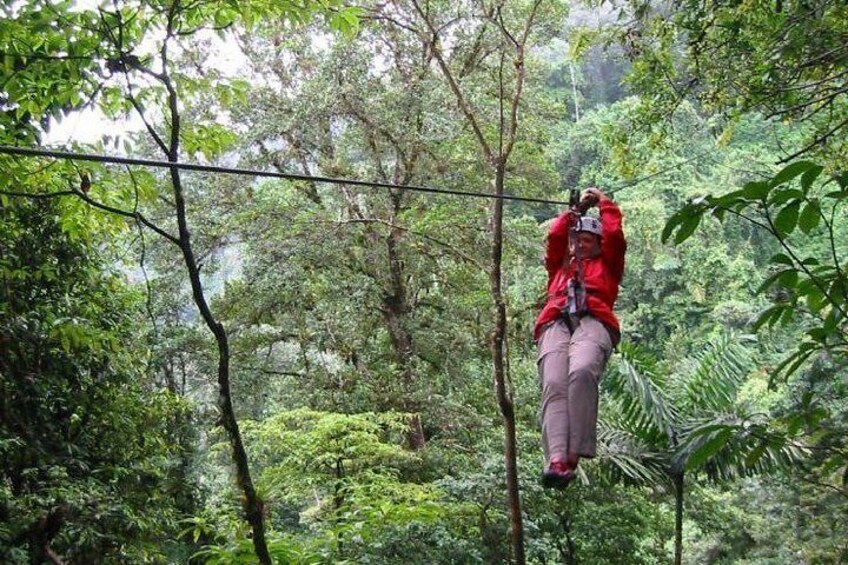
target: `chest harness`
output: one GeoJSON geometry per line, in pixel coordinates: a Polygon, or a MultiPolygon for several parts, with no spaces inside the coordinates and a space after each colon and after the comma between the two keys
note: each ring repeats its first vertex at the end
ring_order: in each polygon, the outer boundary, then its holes
{"type": "MultiPolygon", "coordinates": [[[[578,251],[575,243],[573,255],[569,253],[570,264],[574,264],[573,275],[567,280],[567,302],[561,312],[561,316],[573,334],[581,319],[590,313],[586,298],[586,289],[584,275],[584,259],[578,251]]],[[[570,228],[569,241],[576,242],[577,233],[582,232],[582,215],[585,211],[581,205],[579,190],[571,189],[569,204],[570,213],[576,214],[576,220],[570,228]]],[[[567,273],[571,269],[565,269],[567,273]]]]}

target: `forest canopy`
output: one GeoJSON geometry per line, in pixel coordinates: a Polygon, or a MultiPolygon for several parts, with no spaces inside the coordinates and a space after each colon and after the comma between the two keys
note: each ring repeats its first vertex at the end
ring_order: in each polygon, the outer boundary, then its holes
{"type": "Polygon", "coordinates": [[[848,109],[848,7],[832,0],[795,3],[452,1],[21,0],[0,6],[0,561],[12,563],[838,563],[848,561],[848,324],[846,117],[848,109]],[[601,187],[622,209],[628,250],[618,303],[622,338],[600,381],[598,453],[564,492],[543,490],[535,320],[545,299],[544,236],[573,191],[601,187]]]}

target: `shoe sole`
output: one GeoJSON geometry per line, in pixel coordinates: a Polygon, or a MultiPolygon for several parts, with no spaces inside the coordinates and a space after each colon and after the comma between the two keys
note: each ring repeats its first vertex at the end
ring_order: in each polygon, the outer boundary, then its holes
{"type": "Polygon", "coordinates": [[[541,482],[544,488],[552,488],[561,489],[565,487],[576,478],[576,474],[572,471],[567,473],[543,473],[541,482]]]}

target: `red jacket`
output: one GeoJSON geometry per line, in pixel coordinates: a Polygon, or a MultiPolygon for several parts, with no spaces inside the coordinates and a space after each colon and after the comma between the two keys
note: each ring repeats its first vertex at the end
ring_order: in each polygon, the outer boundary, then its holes
{"type": "MultiPolygon", "coordinates": [[[[622,215],[617,205],[605,197],[599,202],[600,218],[602,226],[601,251],[599,256],[583,260],[584,281],[589,313],[612,330],[619,332],[619,323],[613,311],[624,269],[626,243],[622,228],[622,215]]],[[[545,266],[548,273],[547,302],[536,320],[534,335],[538,340],[543,326],[559,317],[567,303],[567,281],[575,274],[577,265],[569,253],[569,241],[570,229],[576,216],[565,211],[556,219],[549,230],[546,246],[545,266]]]]}

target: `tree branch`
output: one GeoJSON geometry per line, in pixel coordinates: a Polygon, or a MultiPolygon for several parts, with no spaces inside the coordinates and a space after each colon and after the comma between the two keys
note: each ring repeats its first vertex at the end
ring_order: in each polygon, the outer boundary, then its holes
{"type": "Polygon", "coordinates": [[[847,316],[839,302],[834,299],[822,283],[820,279],[811,272],[806,264],[798,257],[793,249],[781,235],[774,225],[765,203],[763,203],[765,217],[768,224],[769,231],[777,238],[778,242],[784,250],[798,267],[818,289],[831,305],[835,309],[841,314],[843,318],[847,316]]]}
{"type": "Polygon", "coordinates": [[[432,22],[422,9],[418,0],[412,0],[412,4],[430,31],[429,38],[422,34],[421,39],[427,43],[452,91],[462,112],[468,121],[478,141],[486,159],[489,164],[495,164],[495,158],[490,146],[486,140],[476,116],[464,96],[449,67],[439,46],[439,35],[432,22]]]}
{"type": "Polygon", "coordinates": [[[848,125],[848,117],[840,122],[835,126],[820,136],[817,136],[816,139],[800,150],[778,161],[778,164],[784,164],[789,162],[809,151],[816,145],[824,142],[838,130],[848,125]]]}
{"type": "Polygon", "coordinates": [[[31,193],[0,190],[0,194],[13,197],[20,197],[34,199],[44,199],[55,198],[63,196],[76,196],[90,205],[103,211],[135,220],[140,222],[156,233],[172,243],[179,246],[179,240],[175,237],[151,222],[139,212],[131,212],[101,203],[91,198],[80,190],[76,189],[52,192],[46,193],[31,193]]]}
{"type": "Polygon", "coordinates": [[[475,259],[448,243],[425,233],[415,231],[379,218],[359,218],[355,219],[335,221],[334,223],[339,226],[347,224],[380,224],[390,228],[406,232],[430,241],[443,247],[458,257],[484,272],[485,268],[475,259]]]}

